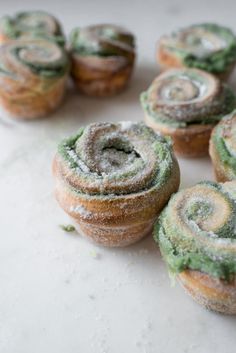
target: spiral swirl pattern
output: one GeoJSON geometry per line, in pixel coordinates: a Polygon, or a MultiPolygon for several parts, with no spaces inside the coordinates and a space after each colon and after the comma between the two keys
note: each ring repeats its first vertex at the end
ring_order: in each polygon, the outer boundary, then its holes
{"type": "Polygon", "coordinates": [[[122,27],[106,24],[100,25],[91,26],[81,29],[77,28],[72,31],[70,39],[71,45],[72,50],[81,55],[93,55],[102,57],[119,56],[126,58],[128,62],[133,62],[134,58],[134,38],[132,34],[126,31],[122,27]]]}
{"type": "Polygon", "coordinates": [[[12,17],[8,16],[5,16],[0,19],[0,42],[7,42],[11,40],[18,39],[27,39],[42,38],[51,40],[56,42],[61,45],[64,45],[65,41],[61,26],[55,17],[43,11],[29,11],[27,12],[21,12],[16,14],[12,17]]]}
{"type": "Polygon", "coordinates": [[[210,146],[210,153],[216,172],[217,180],[222,181],[232,180],[236,179],[236,111],[234,111],[225,117],[215,128],[212,133],[211,141],[210,146]]]}
{"type": "Polygon", "coordinates": [[[169,197],[170,193],[178,188],[179,174],[177,163],[173,156],[168,140],[158,135],[151,129],[142,124],[124,122],[119,124],[105,123],[98,123],[92,124],[85,128],[80,129],[78,133],[60,144],[54,163],[54,174],[57,180],[56,195],[59,202],[66,212],[70,214],[79,225],[84,227],[86,232],[99,242],[114,244],[118,243],[127,244],[145,235],[152,224],[157,213],[169,197]],[[119,229],[120,234],[116,239],[115,234],[119,229]],[[109,233],[109,235],[104,241],[104,235],[109,233]],[[127,234],[127,228],[130,233],[130,240],[127,234]],[[159,190],[163,191],[161,196],[159,190]]]}
{"type": "Polygon", "coordinates": [[[154,238],[159,243],[161,251],[171,272],[177,274],[187,269],[200,271],[214,277],[229,281],[236,275],[236,231],[235,227],[236,221],[236,182],[221,184],[210,182],[202,182],[191,188],[181,191],[174,196],[172,198],[168,205],[162,213],[160,218],[155,227],[154,238]]]}
{"type": "Polygon", "coordinates": [[[221,73],[228,69],[231,65],[235,63],[236,57],[236,37],[230,29],[214,24],[208,23],[190,26],[175,32],[168,36],[164,36],[161,38],[159,48],[162,53],[167,52],[176,56],[176,66],[179,59],[179,66],[182,62],[183,66],[199,68],[214,73],[221,73]]]}
{"type": "Polygon", "coordinates": [[[68,141],[63,142],[59,148],[60,155],[62,155],[67,162],[62,164],[62,174],[66,177],[69,184],[82,192],[90,194],[102,194],[106,195],[113,194],[128,194],[142,191],[153,186],[161,185],[170,171],[172,160],[167,141],[162,137],[156,135],[151,129],[139,124],[121,124],[100,123],[98,124],[91,124],[87,128],[80,130],[78,135],[68,141]],[[158,155],[162,153],[166,154],[166,161],[159,160],[158,155]],[[71,147],[71,140],[74,144],[71,147]]]}
{"type": "Polygon", "coordinates": [[[229,87],[221,84],[217,78],[203,71],[195,69],[173,69],[167,71],[156,78],[148,90],[141,95],[141,101],[145,112],[155,121],[178,127],[185,127],[190,124],[197,123],[205,124],[214,123],[221,119],[221,117],[231,111],[235,105],[235,96],[229,87]]]}
{"type": "Polygon", "coordinates": [[[10,114],[22,117],[29,118],[44,115],[55,108],[61,100],[65,89],[65,84],[69,67],[69,63],[68,58],[64,50],[54,43],[44,40],[20,40],[11,42],[4,45],[0,48],[0,99],[1,103],[10,114]]]}

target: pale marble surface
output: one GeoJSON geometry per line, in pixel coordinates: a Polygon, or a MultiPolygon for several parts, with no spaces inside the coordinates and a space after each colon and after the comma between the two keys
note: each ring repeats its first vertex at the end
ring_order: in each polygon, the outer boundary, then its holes
{"type": "MultiPolygon", "coordinates": [[[[206,311],[192,301],[178,285],[171,287],[169,278],[156,246],[151,237],[129,248],[117,250],[99,248],[77,235],[64,233],[58,224],[68,223],[68,219],[55,202],[52,194],[53,184],[51,173],[51,163],[58,141],[63,137],[75,131],[80,125],[95,121],[142,120],[142,113],[138,98],[140,93],[150,82],[157,72],[154,57],[155,40],[162,33],[184,24],[206,20],[227,23],[236,30],[235,17],[236,4],[232,1],[205,1],[201,3],[194,1],[132,1],[70,1],[66,2],[43,0],[39,2],[10,0],[1,2],[0,14],[28,8],[42,8],[56,14],[63,21],[67,33],[76,23],[84,25],[95,22],[113,22],[125,25],[135,32],[138,38],[138,50],[139,58],[133,79],[127,91],[114,98],[99,100],[82,97],[70,90],[64,104],[50,119],[33,122],[0,122],[0,164],[1,226],[0,249],[0,353],[7,353],[144,353],[207,353],[234,353],[236,344],[236,318],[222,316],[206,311]]],[[[182,186],[189,186],[202,179],[213,179],[212,170],[208,159],[195,160],[180,160],[182,175],[182,186]]]]}

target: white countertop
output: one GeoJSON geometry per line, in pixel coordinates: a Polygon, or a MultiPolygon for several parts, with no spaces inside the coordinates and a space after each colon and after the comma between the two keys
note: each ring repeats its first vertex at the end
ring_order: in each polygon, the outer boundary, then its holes
{"type": "MultiPolygon", "coordinates": [[[[164,264],[151,236],[133,246],[116,250],[97,247],[79,235],[64,233],[58,225],[70,223],[67,215],[63,213],[53,198],[53,182],[51,174],[51,161],[60,139],[72,133],[82,125],[95,121],[142,120],[143,114],[139,102],[139,93],[147,87],[157,72],[154,56],[155,41],[163,33],[180,26],[201,21],[214,21],[231,26],[236,31],[235,13],[236,5],[234,1],[201,1],[191,0],[182,2],[158,0],[144,1],[60,1],[41,0],[41,2],[8,0],[0,3],[0,15],[26,9],[41,8],[54,13],[63,22],[67,33],[73,26],[104,22],[113,22],[125,25],[136,33],[139,59],[130,87],[123,93],[113,98],[99,100],[83,97],[70,90],[64,104],[50,119],[31,122],[0,122],[0,205],[1,209],[0,264],[0,353],[174,353],[234,353],[236,344],[236,318],[224,316],[206,311],[189,298],[178,284],[172,287],[164,264]]],[[[179,160],[181,168],[182,187],[192,185],[198,181],[214,178],[208,158],[196,160],[179,160]]]]}

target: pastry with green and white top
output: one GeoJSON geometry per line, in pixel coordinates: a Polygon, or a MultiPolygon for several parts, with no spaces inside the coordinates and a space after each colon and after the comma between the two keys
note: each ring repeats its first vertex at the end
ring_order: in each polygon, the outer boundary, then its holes
{"type": "Polygon", "coordinates": [[[173,139],[175,152],[181,155],[189,157],[196,157],[208,154],[208,146],[211,132],[213,128],[224,116],[232,111],[236,106],[236,100],[235,95],[229,86],[223,83],[213,75],[204,71],[197,69],[181,68],[183,69],[170,69],[159,75],[153,82],[147,90],[141,94],[141,103],[144,111],[145,121],[147,125],[160,132],[165,135],[169,135],[173,139]]]}
{"type": "Polygon", "coordinates": [[[228,314],[236,314],[236,181],[227,182],[223,184],[213,182],[205,181],[187,189],[180,191],[171,198],[168,204],[162,212],[154,228],[154,238],[159,245],[163,257],[171,274],[178,277],[186,290],[195,300],[209,309],[228,314]]]}
{"type": "Polygon", "coordinates": [[[0,46],[0,104],[6,114],[16,118],[31,119],[46,116],[57,108],[63,99],[69,70],[69,60],[65,50],[53,42],[43,39],[29,39],[27,40],[20,40],[12,41],[0,46]]]}
{"type": "Polygon", "coordinates": [[[179,185],[179,169],[177,161],[173,154],[170,140],[156,133],[150,128],[141,123],[122,122],[118,123],[94,123],[82,128],[74,135],[62,141],[59,145],[53,164],[53,171],[55,179],[55,194],[60,205],[72,218],[84,235],[105,246],[125,246],[135,242],[147,235],[152,230],[155,219],[166,203],[173,192],[177,192],[179,185]]]}
{"type": "Polygon", "coordinates": [[[125,29],[118,26],[106,24],[96,25],[83,28],[75,28],[72,32],[70,38],[70,49],[72,61],[72,76],[76,85],[80,91],[88,95],[97,96],[106,96],[115,94],[124,89],[130,78],[133,69],[135,58],[135,40],[133,35],[125,29]]]}
{"type": "Polygon", "coordinates": [[[158,62],[163,69],[174,67],[185,67],[198,68],[209,72],[218,76],[222,79],[227,79],[235,66],[236,58],[236,38],[234,33],[228,28],[212,23],[202,23],[183,28],[168,35],[164,35],[159,41],[158,45],[157,58],[158,62]]]}

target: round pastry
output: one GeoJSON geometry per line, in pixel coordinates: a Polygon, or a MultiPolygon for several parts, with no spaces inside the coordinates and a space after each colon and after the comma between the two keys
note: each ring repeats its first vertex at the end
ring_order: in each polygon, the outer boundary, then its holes
{"type": "Polygon", "coordinates": [[[97,25],[87,27],[82,29],[78,28],[74,29],[70,37],[70,45],[72,61],[72,76],[77,87],[85,94],[95,96],[107,96],[115,94],[124,89],[130,78],[133,68],[135,59],[134,42],[134,38],[132,34],[120,27],[112,25],[97,25]]]}
{"type": "Polygon", "coordinates": [[[21,39],[33,39],[38,37],[54,41],[63,46],[65,42],[65,40],[61,26],[57,19],[53,16],[43,11],[29,11],[25,12],[16,13],[13,17],[5,16],[0,19],[0,44],[8,42],[12,40],[21,39]]]}
{"type": "Polygon", "coordinates": [[[210,141],[210,147],[209,151],[212,161],[214,168],[215,174],[217,181],[222,182],[234,180],[236,179],[236,110],[228,115],[213,129],[210,141]]]}
{"type": "Polygon", "coordinates": [[[155,130],[172,137],[174,144],[174,150],[179,154],[188,157],[197,157],[207,154],[210,134],[216,123],[225,115],[233,110],[236,105],[235,95],[227,85],[223,84],[214,76],[201,70],[195,69],[170,69],[157,77],[153,82],[147,91],[141,94],[141,102],[145,115],[145,122],[155,130]]]}
{"type": "Polygon", "coordinates": [[[0,104],[4,111],[12,117],[17,118],[31,119],[44,116],[56,109],[62,100],[65,91],[65,87],[69,69],[69,63],[67,55],[64,50],[54,43],[46,40],[36,39],[38,40],[19,40],[10,42],[0,47],[0,104]]]}
{"type": "Polygon", "coordinates": [[[234,67],[236,60],[236,37],[230,29],[211,23],[205,23],[190,26],[182,29],[167,36],[164,36],[160,39],[158,48],[157,57],[160,66],[164,69],[172,67],[192,67],[201,69],[212,73],[218,76],[222,79],[227,79],[234,67]]]}
{"type": "Polygon", "coordinates": [[[84,235],[105,246],[114,247],[126,246],[139,240],[152,231],[154,221],[160,211],[164,206],[173,192],[177,191],[179,184],[179,169],[177,161],[172,153],[170,140],[157,134],[151,129],[140,123],[122,122],[116,124],[112,123],[94,123],[78,131],[76,135],[69,137],[60,143],[53,165],[53,171],[56,182],[55,193],[57,200],[66,213],[70,215],[84,235]]]}
{"type": "Polygon", "coordinates": [[[236,314],[236,233],[235,229],[236,219],[236,181],[227,182],[223,184],[205,181],[198,184],[188,189],[180,191],[172,197],[169,203],[162,213],[154,228],[154,238],[159,244],[161,252],[167,264],[169,271],[174,275],[176,275],[188,293],[199,303],[209,309],[228,314],[236,314]]]}

